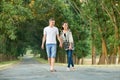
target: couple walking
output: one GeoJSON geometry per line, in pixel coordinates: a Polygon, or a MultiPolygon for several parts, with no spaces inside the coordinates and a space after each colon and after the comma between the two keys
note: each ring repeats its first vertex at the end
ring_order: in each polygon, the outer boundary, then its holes
{"type": "Polygon", "coordinates": [[[50,70],[51,72],[55,72],[56,70],[54,68],[55,59],[56,55],[57,45],[56,36],[59,42],[59,46],[61,47],[65,47],[63,48],[65,49],[67,54],[68,62],[67,70],[70,71],[70,65],[72,65],[72,69],[74,69],[73,58],[72,60],[73,45],[73,39],[72,34],[68,26],[68,23],[66,22],[65,21],[62,25],[62,29],[60,35],[58,29],[59,28],[55,27],[55,21],[53,18],[49,19],[49,26],[45,27],[43,33],[43,37],[42,44],[41,48],[44,49],[44,45],[46,41],[46,49],[49,65],[50,63],[50,70]]]}

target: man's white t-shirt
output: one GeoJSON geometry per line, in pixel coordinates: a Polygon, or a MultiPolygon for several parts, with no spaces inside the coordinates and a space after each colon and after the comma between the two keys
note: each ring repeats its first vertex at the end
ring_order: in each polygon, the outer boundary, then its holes
{"type": "Polygon", "coordinates": [[[44,36],[46,33],[46,44],[56,44],[57,43],[56,38],[56,37],[59,33],[58,28],[56,27],[52,27],[48,26],[44,28],[44,34],[43,32],[44,36]]]}

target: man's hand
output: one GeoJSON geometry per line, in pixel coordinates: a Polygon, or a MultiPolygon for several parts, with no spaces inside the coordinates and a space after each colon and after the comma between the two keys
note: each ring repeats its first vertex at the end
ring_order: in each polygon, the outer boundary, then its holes
{"type": "Polygon", "coordinates": [[[44,49],[44,44],[43,45],[42,43],[41,48],[44,49]]]}
{"type": "Polygon", "coordinates": [[[44,34],[42,41],[42,43],[41,48],[44,49],[44,45],[46,38],[46,34],[44,34]]]}
{"type": "Polygon", "coordinates": [[[58,34],[57,37],[57,38],[59,42],[59,45],[62,49],[62,40],[58,34]]]}

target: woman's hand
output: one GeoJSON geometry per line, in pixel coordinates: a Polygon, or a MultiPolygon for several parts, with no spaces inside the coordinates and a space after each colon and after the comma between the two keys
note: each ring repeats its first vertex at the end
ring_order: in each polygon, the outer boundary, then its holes
{"type": "Polygon", "coordinates": [[[70,50],[72,50],[72,46],[70,44],[69,49],[70,50]]]}
{"type": "Polygon", "coordinates": [[[62,48],[62,43],[60,42],[59,46],[62,48]]]}

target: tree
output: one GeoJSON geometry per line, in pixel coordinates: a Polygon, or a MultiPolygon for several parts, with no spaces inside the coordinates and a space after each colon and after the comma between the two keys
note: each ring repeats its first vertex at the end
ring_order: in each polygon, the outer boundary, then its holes
{"type": "Polygon", "coordinates": [[[18,57],[21,53],[19,53],[18,46],[19,46],[19,42],[18,38],[19,36],[17,34],[18,31],[20,26],[18,23],[18,22],[25,21],[28,17],[29,15],[30,17],[30,10],[27,9],[29,8],[26,8],[22,5],[23,1],[19,0],[17,2],[13,0],[9,1],[2,0],[0,6],[1,4],[0,8],[1,6],[0,21],[0,34],[1,38],[0,36],[1,40],[0,38],[1,42],[1,46],[2,45],[0,50],[2,54],[3,55],[7,58],[4,59],[9,60],[12,55],[13,57],[13,59],[18,57]]]}

